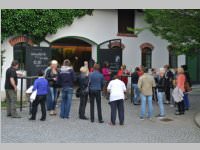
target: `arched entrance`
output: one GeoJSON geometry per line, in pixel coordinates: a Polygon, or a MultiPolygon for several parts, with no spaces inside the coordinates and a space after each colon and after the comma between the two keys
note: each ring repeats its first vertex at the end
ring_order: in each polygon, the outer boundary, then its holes
{"type": "Polygon", "coordinates": [[[94,45],[96,45],[96,43],[86,38],[80,37],[68,36],[70,37],[66,37],[62,38],[56,40],[51,43],[52,53],[52,59],[56,59],[61,65],[64,59],[69,59],[71,62],[74,68],[75,72],[79,72],[81,66],[83,66],[84,61],[88,61],[91,60],[92,56],[92,50],[94,45]]]}

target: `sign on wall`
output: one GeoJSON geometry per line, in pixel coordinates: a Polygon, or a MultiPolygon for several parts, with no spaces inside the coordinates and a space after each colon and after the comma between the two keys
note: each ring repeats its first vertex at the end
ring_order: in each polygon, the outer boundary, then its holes
{"type": "Polygon", "coordinates": [[[47,47],[27,47],[26,52],[26,67],[27,75],[30,76],[36,76],[38,71],[42,69],[43,71],[47,67],[49,62],[51,58],[51,48],[47,47]]]}

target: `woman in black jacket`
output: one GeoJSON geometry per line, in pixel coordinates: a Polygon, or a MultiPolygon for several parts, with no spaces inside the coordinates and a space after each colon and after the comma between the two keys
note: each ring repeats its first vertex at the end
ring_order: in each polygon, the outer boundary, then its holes
{"type": "Polygon", "coordinates": [[[89,78],[87,73],[87,69],[85,67],[81,67],[80,70],[81,73],[79,77],[80,93],[80,97],[79,112],[79,118],[81,119],[88,120],[88,119],[85,115],[86,103],[87,105],[89,91],[88,88],[89,82],[89,78]]]}
{"type": "Polygon", "coordinates": [[[52,60],[51,63],[50,69],[47,70],[45,78],[48,80],[49,86],[49,92],[47,98],[47,102],[48,106],[47,104],[48,107],[46,108],[50,111],[50,115],[56,115],[55,106],[56,108],[56,101],[58,92],[57,87],[56,80],[57,82],[57,77],[59,73],[58,66],[58,62],[56,60],[52,60]]]}

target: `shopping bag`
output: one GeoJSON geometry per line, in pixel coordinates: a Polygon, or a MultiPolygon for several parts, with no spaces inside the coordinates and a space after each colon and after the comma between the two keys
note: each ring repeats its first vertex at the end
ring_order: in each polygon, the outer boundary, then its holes
{"type": "Polygon", "coordinates": [[[32,103],[36,98],[37,94],[37,90],[33,91],[30,97],[30,102],[32,103]]]}
{"type": "Polygon", "coordinates": [[[31,86],[26,90],[26,94],[31,94],[33,89],[33,85],[31,86]]]}

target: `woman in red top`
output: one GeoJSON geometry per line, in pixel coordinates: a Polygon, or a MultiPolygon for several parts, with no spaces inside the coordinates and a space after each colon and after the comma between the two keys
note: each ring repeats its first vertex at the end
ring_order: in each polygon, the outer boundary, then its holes
{"type": "MultiPolygon", "coordinates": [[[[177,77],[176,86],[181,89],[184,94],[185,90],[184,86],[186,78],[185,77],[183,68],[178,68],[177,71],[178,75],[177,73],[177,77]]],[[[180,115],[184,114],[184,110],[185,112],[184,107],[184,100],[182,100],[182,101],[177,103],[178,108],[178,112],[176,112],[176,115],[180,115]]]]}
{"type": "Polygon", "coordinates": [[[124,75],[130,75],[130,72],[126,69],[126,65],[122,65],[120,70],[118,71],[117,75],[121,77],[121,79],[125,84],[127,88],[128,81],[128,77],[124,77],[124,75]]]}

